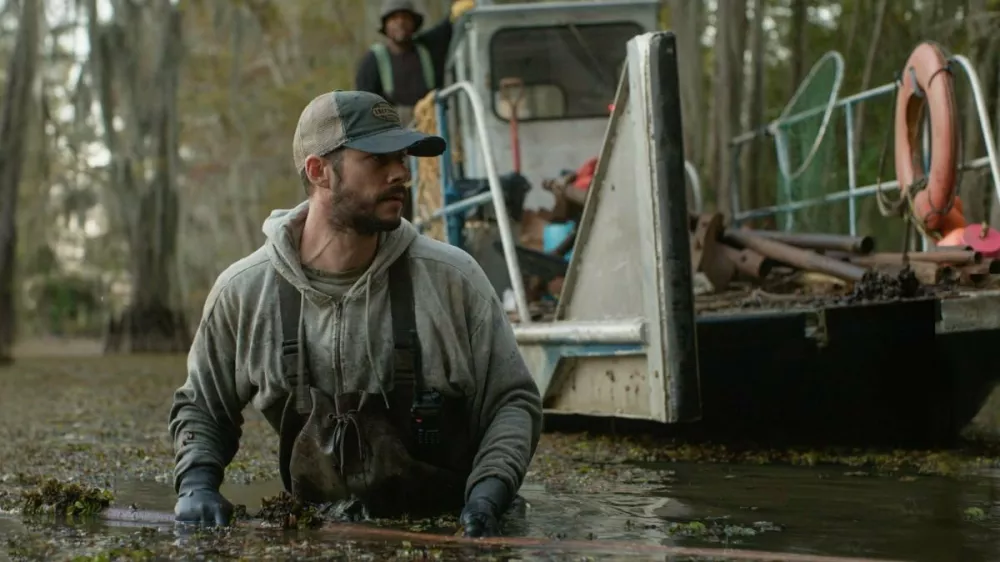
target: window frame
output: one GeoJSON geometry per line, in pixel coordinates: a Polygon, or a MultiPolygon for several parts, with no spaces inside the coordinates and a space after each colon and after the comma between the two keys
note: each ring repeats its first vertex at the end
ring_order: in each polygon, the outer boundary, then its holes
{"type": "MultiPolygon", "coordinates": [[[[509,119],[503,117],[498,110],[499,93],[498,84],[500,79],[496,75],[497,61],[498,57],[495,43],[498,37],[509,31],[543,31],[568,29],[569,25],[575,25],[578,29],[618,26],[631,26],[636,30],[630,37],[642,34],[645,28],[637,22],[628,19],[576,24],[553,24],[536,26],[526,25],[504,26],[497,28],[491,35],[487,46],[489,65],[489,71],[486,88],[490,98],[490,109],[497,120],[509,124],[509,119]]],[[[590,115],[556,116],[550,117],[517,118],[518,123],[584,120],[603,118],[607,119],[611,113],[606,109],[602,113],[590,115]]],[[[562,84],[554,82],[541,82],[536,80],[524,82],[523,88],[540,85],[555,86],[562,94],[564,103],[568,106],[569,98],[562,84]]],[[[627,57],[625,44],[622,44],[622,60],[619,66],[623,64],[627,57]]],[[[620,80],[620,74],[613,79],[620,80]]],[[[608,103],[614,103],[612,98],[608,103]]]]}

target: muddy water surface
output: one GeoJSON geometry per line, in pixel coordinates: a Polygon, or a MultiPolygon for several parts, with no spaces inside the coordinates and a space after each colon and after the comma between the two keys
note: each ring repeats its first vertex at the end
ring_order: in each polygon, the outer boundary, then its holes
{"type": "MultiPolygon", "coordinates": [[[[546,434],[522,492],[527,507],[506,522],[507,535],[558,540],[568,548],[494,548],[415,543],[411,537],[345,537],[329,530],[293,531],[236,529],[219,533],[180,533],[168,524],[88,523],[59,526],[21,517],[17,512],[21,491],[35,489],[44,477],[108,488],[115,493],[115,506],[170,513],[174,502],[169,478],[173,458],[165,432],[171,393],[184,379],[182,356],[29,360],[0,371],[0,509],[0,559],[88,560],[141,559],[335,559],[360,560],[479,559],[668,559],[667,552],[615,553],[610,540],[633,545],[752,550],[897,560],[960,561],[1000,560],[1000,477],[992,472],[996,460],[953,453],[908,452],[731,451],[718,447],[676,445],[652,438],[546,434]]],[[[256,513],[262,498],[277,494],[276,440],[261,417],[248,410],[243,445],[227,475],[223,494],[256,513]]],[[[378,524],[406,531],[456,532],[454,517],[435,522],[382,522],[378,524]]],[[[707,559],[687,553],[669,559],[707,559]]]]}

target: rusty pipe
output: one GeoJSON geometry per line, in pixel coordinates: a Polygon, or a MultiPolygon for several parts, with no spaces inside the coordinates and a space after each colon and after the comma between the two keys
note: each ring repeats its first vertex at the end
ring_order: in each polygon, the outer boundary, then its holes
{"type": "Polygon", "coordinates": [[[865,268],[774,240],[759,236],[754,232],[742,230],[726,229],[725,238],[745,248],[749,248],[767,258],[793,266],[804,270],[824,273],[846,281],[856,282],[861,280],[867,272],[865,268]]]}
{"type": "Polygon", "coordinates": [[[955,265],[961,265],[978,264],[982,262],[982,255],[979,251],[959,250],[941,250],[930,252],[916,252],[908,254],[910,261],[923,261],[937,263],[947,263],[955,265]]]}
{"type": "Polygon", "coordinates": [[[971,246],[965,245],[951,245],[935,246],[931,245],[933,246],[929,246],[928,251],[933,252],[938,252],[959,250],[964,251],[971,251],[975,249],[971,246]]]}
{"type": "Polygon", "coordinates": [[[726,258],[733,262],[738,270],[745,275],[754,279],[761,279],[767,276],[770,272],[773,264],[763,256],[756,252],[750,249],[737,249],[727,245],[722,245],[726,258]]]}
{"type": "Polygon", "coordinates": [[[860,256],[842,252],[833,252],[825,254],[832,258],[877,270],[885,273],[894,275],[899,273],[908,265],[922,284],[935,284],[944,281],[954,281],[959,279],[959,270],[952,266],[945,263],[939,263],[932,261],[911,260],[907,265],[903,263],[902,254],[877,254],[860,256]]]}
{"type": "MultiPolygon", "coordinates": [[[[910,252],[906,254],[910,262],[918,262],[957,265],[965,265],[978,264],[982,262],[982,253],[974,251],[954,250],[940,250],[942,251],[910,252]]],[[[828,254],[832,257],[848,260],[859,265],[868,266],[879,264],[903,264],[903,253],[874,253],[862,256],[839,254],[828,254]]]]}
{"type": "Polygon", "coordinates": [[[908,267],[913,273],[919,282],[926,285],[933,285],[947,281],[956,281],[959,277],[959,271],[951,266],[927,262],[912,262],[907,265],[900,263],[884,264],[886,263],[875,264],[874,268],[881,272],[894,276],[899,275],[902,271],[908,267]]]}
{"type": "Polygon", "coordinates": [[[874,250],[875,242],[871,236],[852,236],[816,233],[793,233],[763,230],[752,230],[755,235],[800,248],[821,251],[841,251],[856,254],[867,254],[874,250]]]}

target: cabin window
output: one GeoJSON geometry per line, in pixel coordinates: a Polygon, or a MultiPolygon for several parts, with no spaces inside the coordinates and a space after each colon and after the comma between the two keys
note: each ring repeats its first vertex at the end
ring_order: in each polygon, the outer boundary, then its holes
{"type": "Polygon", "coordinates": [[[517,107],[518,121],[607,117],[616,93],[626,55],[626,43],[644,30],[640,25],[630,22],[508,28],[498,30],[490,40],[490,78],[493,95],[492,105],[495,114],[502,120],[509,120],[511,104],[499,87],[504,79],[519,79],[523,85],[517,107]]]}

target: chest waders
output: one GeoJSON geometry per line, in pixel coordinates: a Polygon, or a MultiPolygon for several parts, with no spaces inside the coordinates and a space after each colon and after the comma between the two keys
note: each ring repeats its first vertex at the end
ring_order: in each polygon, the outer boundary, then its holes
{"type": "Polygon", "coordinates": [[[408,258],[406,252],[391,265],[388,272],[394,344],[393,371],[387,406],[381,396],[358,391],[344,392],[334,396],[310,384],[304,342],[300,340],[301,293],[279,274],[282,334],[282,368],[291,390],[283,409],[279,426],[279,464],[284,488],[295,497],[314,503],[334,502],[354,497],[362,501],[372,517],[392,517],[406,513],[414,516],[435,514],[462,509],[466,477],[471,469],[472,451],[465,400],[448,398],[434,388],[425,388],[408,258]]]}

